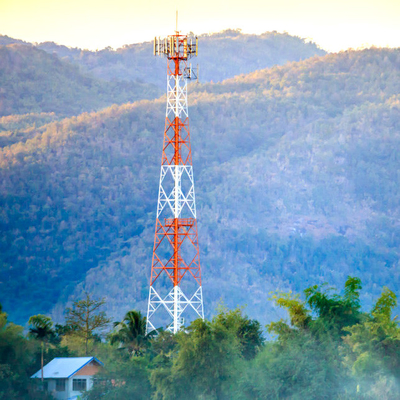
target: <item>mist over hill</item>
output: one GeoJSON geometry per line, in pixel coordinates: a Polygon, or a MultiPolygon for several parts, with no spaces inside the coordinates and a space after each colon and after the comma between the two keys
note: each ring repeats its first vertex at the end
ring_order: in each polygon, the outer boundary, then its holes
{"type": "MultiPolygon", "coordinates": [[[[276,318],[276,311],[267,300],[271,291],[278,289],[301,290],[313,283],[326,281],[341,286],[348,275],[360,276],[365,286],[364,299],[368,305],[385,284],[397,292],[400,286],[399,263],[400,230],[399,225],[400,53],[398,49],[371,49],[331,54],[258,71],[216,83],[191,85],[189,97],[201,258],[205,305],[209,316],[221,298],[229,306],[246,305],[249,315],[268,321],[276,318]]],[[[67,300],[81,295],[85,289],[97,296],[107,296],[108,310],[113,317],[120,317],[130,308],[145,310],[147,300],[165,110],[164,99],[155,99],[127,104],[46,124],[49,114],[42,115],[44,126],[30,126],[24,140],[16,140],[3,148],[0,155],[1,175],[0,195],[2,236],[1,243],[0,301],[14,319],[23,322],[33,313],[53,311],[59,317],[67,300]],[[21,301],[14,302],[17,292],[21,301]]],[[[13,122],[7,119],[5,129],[13,122]]]]}

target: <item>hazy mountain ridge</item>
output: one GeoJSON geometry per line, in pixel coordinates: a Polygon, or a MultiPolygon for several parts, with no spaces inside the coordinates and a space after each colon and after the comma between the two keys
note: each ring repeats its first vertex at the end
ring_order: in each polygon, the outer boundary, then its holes
{"type": "Polygon", "coordinates": [[[22,44],[31,45],[31,43],[26,42],[22,40],[13,38],[6,35],[0,35],[0,45],[18,44],[22,44]]]}
{"type": "MultiPolygon", "coordinates": [[[[250,315],[271,319],[274,312],[267,303],[268,292],[277,288],[300,290],[312,283],[326,280],[340,285],[348,274],[361,276],[366,287],[366,301],[377,294],[383,285],[392,284],[392,289],[399,290],[398,247],[400,243],[398,155],[400,149],[399,50],[373,49],[339,53],[257,72],[215,84],[191,85],[189,95],[201,256],[207,312],[211,312],[221,296],[228,305],[247,304],[250,315]]],[[[33,138],[4,148],[0,157],[2,168],[1,202],[2,210],[2,244],[1,302],[22,322],[29,314],[48,311],[59,298],[60,309],[75,288],[75,297],[84,288],[99,296],[107,295],[110,313],[116,317],[133,307],[146,308],[165,106],[163,99],[109,108],[99,113],[85,114],[41,127],[33,138]],[[27,301],[18,305],[10,301],[17,292],[27,301]],[[32,279],[40,283],[40,296],[32,286],[32,279]]]]}
{"type": "Polygon", "coordinates": [[[86,111],[98,110],[116,103],[120,104],[144,98],[155,98],[161,94],[161,90],[150,84],[131,82],[109,82],[103,81],[86,74],[82,74],[77,66],[59,59],[57,55],[48,53],[35,47],[24,44],[10,44],[6,46],[0,46],[0,116],[19,114],[50,112],[56,113],[59,117],[76,115],[86,111]]]}
{"type": "MultiPolygon", "coordinates": [[[[220,81],[239,74],[246,73],[275,65],[281,65],[289,61],[297,61],[317,55],[323,55],[327,53],[313,43],[306,42],[306,40],[285,33],[267,32],[261,35],[244,34],[237,30],[228,30],[212,34],[204,34],[199,36],[199,56],[191,61],[194,67],[199,64],[199,78],[201,82],[220,81]]],[[[165,59],[153,56],[153,42],[147,42],[128,45],[115,50],[109,47],[98,51],[93,51],[71,48],[51,42],[36,43],[36,47],[70,62],[80,66],[83,71],[99,78],[112,81],[134,81],[155,83],[164,91],[166,78],[165,59]]],[[[10,37],[5,41],[10,44],[10,37]]]]}

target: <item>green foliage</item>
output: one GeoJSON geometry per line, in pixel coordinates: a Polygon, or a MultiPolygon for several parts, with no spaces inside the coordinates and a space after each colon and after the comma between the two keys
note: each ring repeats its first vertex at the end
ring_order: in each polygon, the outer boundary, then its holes
{"type": "Polygon", "coordinates": [[[332,289],[331,288],[325,289],[316,285],[305,290],[305,294],[307,303],[313,312],[319,316],[319,321],[324,327],[324,329],[329,326],[332,331],[337,329],[338,330],[337,334],[343,334],[343,328],[346,327],[351,326],[359,322],[360,314],[359,290],[361,290],[361,283],[360,278],[348,277],[345,283],[344,296],[336,294],[329,296],[328,292],[332,289]]]}
{"type": "Polygon", "coordinates": [[[284,342],[269,343],[249,366],[243,377],[238,391],[244,393],[236,398],[243,399],[325,399],[343,399],[345,392],[344,388],[347,381],[346,376],[338,360],[333,357],[338,357],[331,343],[318,340],[309,333],[302,332],[293,332],[284,342]]]}
{"type": "Polygon", "coordinates": [[[187,328],[187,332],[182,331],[176,335],[178,349],[177,354],[169,367],[165,367],[154,370],[151,376],[151,383],[156,388],[155,397],[161,399],[185,399],[189,398],[200,399],[221,399],[228,398],[238,375],[238,365],[241,355],[240,343],[238,339],[236,327],[226,323],[226,319],[216,317],[210,322],[197,319],[187,328]]]}
{"type": "Polygon", "coordinates": [[[149,359],[141,357],[134,357],[127,360],[115,359],[111,361],[107,364],[107,371],[98,375],[99,383],[82,397],[86,400],[96,400],[100,398],[106,400],[134,399],[141,400],[146,400],[151,398],[153,391],[151,387],[149,379],[151,371],[149,369],[149,359]]]}
{"type": "Polygon", "coordinates": [[[269,330],[277,335],[277,341],[268,344],[249,367],[242,382],[243,398],[334,399],[345,399],[362,398],[369,399],[382,397],[390,399],[396,398],[400,376],[394,374],[400,354],[400,350],[391,339],[400,333],[399,324],[387,319],[385,329],[379,321],[377,311],[383,303],[382,314],[387,315],[395,305],[396,296],[386,288],[369,315],[360,311],[359,291],[361,290],[361,282],[358,278],[348,277],[344,287],[344,295],[330,294],[326,287],[316,285],[304,290],[306,301],[302,302],[299,297],[288,294],[278,294],[274,296],[276,304],[287,309],[291,322],[290,326],[282,320],[268,325],[269,330]],[[391,330],[389,337],[387,329],[389,325],[391,330]],[[385,352],[379,352],[385,346],[385,352]]]}
{"type": "Polygon", "coordinates": [[[89,355],[89,341],[97,339],[95,335],[97,331],[101,331],[105,329],[111,320],[106,315],[105,311],[98,310],[106,303],[104,298],[97,300],[92,297],[87,292],[85,299],[79,300],[73,302],[72,308],[66,308],[66,323],[73,328],[71,334],[76,335],[82,338],[85,344],[85,355],[89,355]]]}
{"type": "Polygon", "coordinates": [[[386,386],[385,393],[388,399],[395,399],[399,390],[400,374],[400,330],[396,318],[392,319],[391,315],[394,307],[397,305],[397,299],[395,294],[387,288],[384,288],[382,293],[376,302],[371,311],[363,322],[347,328],[350,335],[345,338],[346,342],[352,350],[349,359],[352,365],[352,371],[362,389],[365,394],[365,398],[370,399],[375,398],[377,389],[383,393],[383,387],[386,386]]]}
{"type": "MultiPolygon", "coordinates": [[[[400,326],[392,314],[397,302],[396,294],[385,287],[369,312],[362,311],[361,280],[348,276],[341,294],[326,284],[312,286],[304,290],[304,300],[297,294],[277,292],[273,298],[276,305],[286,310],[292,324],[282,319],[267,326],[276,336],[275,340],[263,341],[259,321],[249,319],[241,309],[230,310],[220,306],[212,321],[198,319],[175,335],[163,330],[140,348],[140,354],[132,357],[129,351],[120,351],[115,342],[134,349],[144,331],[145,318],[137,311],[129,311],[122,322],[115,323],[119,330],[108,334],[107,341],[96,345],[96,356],[104,362],[104,368],[96,375],[94,387],[82,395],[85,400],[154,399],[160,400],[177,399],[230,399],[234,400],[267,399],[310,400],[397,399],[400,386],[400,326]],[[115,339],[120,331],[126,332],[115,339]]],[[[35,342],[24,337],[22,328],[8,322],[6,314],[0,313],[0,399],[48,399],[50,394],[38,390],[29,376],[38,369],[35,364],[35,342]]],[[[52,321],[46,316],[38,315],[30,318],[31,328],[52,329],[52,321]]],[[[51,344],[52,357],[63,354],[67,356],[72,355],[69,348],[51,344]]],[[[58,324],[57,332],[63,339],[72,333],[58,324]]],[[[84,349],[86,344],[81,340],[80,345],[84,349]]]]}
{"type": "Polygon", "coordinates": [[[392,317],[392,313],[393,309],[397,306],[397,298],[395,294],[391,290],[386,287],[384,287],[383,291],[380,297],[377,301],[372,311],[372,315],[373,315],[375,319],[385,319],[387,323],[392,317]]]}
{"type": "MultiPolygon", "coordinates": [[[[293,296],[291,292],[287,293],[282,292],[278,294],[273,295],[271,299],[275,301],[278,306],[286,309],[289,315],[291,325],[292,325],[298,328],[306,328],[311,320],[311,318],[309,314],[309,310],[305,309],[305,304],[299,300],[299,295],[293,296]]],[[[277,334],[284,333],[280,331],[281,327],[280,323],[273,322],[267,329],[271,332],[276,332],[277,334]]]]}
{"type": "Polygon", "coordinates": [[[38,314],[30,317],[28,322],[31,327],[29,330],[29,334],[37,340],[43,342],[47,342],[53,338],[55,334],[53,327],[53,322],[50,317],[44,315],[38,314]]]}
{"type": "Polygon", "coordinates": [[[41,345],[41,379],[42,383],[44,379],[44,374],[43,370],[44,366],[44,354],[46,349],[44,345],[55,337],[55,333],[53,329],[53,322],[50,317],[40,314],[30,317],[28,323],[32,326],[29,330],[29,335],[39,341],[40,341],[41,345]]]}
{"type": "MultiPolygon", "coordinates": [[[[336,293],[330,294],[334,289],[325,284],[321,285],[315,285],[304,290],[306,301],[301,301],[298,295],[293,296],[292,293],[279,293],[273,296],[272,298],[278,306],[286,309],[289,315],[291,326],[299,332],[314,335],[319,339],[328,340],[326,336],[328,336],[330,341],[338,342],[346,332],[348,328],[360,322],[362,315],[360,311],[359,291],[361,290],[361,279],[353,277],[348,277],[344,286],[344,295],[340,295],[336,293]],[[313,320],[313,316],[319,317],[313,320]]],[[[277,335],[281,341],[291,337],[294,330],[281,320],[279,321],[270,323],[267,327],[269,332],[277,335]]]]}
{"type": "Polygon", "coordinates": [[[29,377],[34,371],[34,346],[23,336],[23,327],[14,324],[7,320],[7,314],[3,312],[0,306],[0,399],[3,400],[47,400],[51,397],[44,393],[37,391],[36,383],[32,382],[29,377]]]}
{"type": "Polygon", "coordinates": [[[26,354],[27,344],[22,334],[23,328],[8,322],[7,319],[7,314],[0,312],[0,399],[18,399],[22,391],[27,380],[22,377],[24,374],[24,368],[23,361],[26,361],[26,354]]]}
{"type": "Polygon", "coordinates": [[[298,295],[279,293],[274,296],[276,304],[286,309],[294,325],[281,320],[272,327],[280,326],[279,330],[272,329],[278,339],[261,344],[255,357],[249,358],[243,354],[239,327],[253,324],[239,309],[231,310],[221,307],[212,321],[195,320],[186,331],[179,332],[171,342],[172,335],[163,333],[151,342],[151,349],[133,365],[128,366],[129,359],[111,362],[111,368],[114,372],[117,365],[123,365],[125,370],[113,375],[106,374],[110,383],[113,377],[120,376],[119,385],[115,382],[88,393],[89,399],[102,396],[106,399],[143,396],[135,382],[138,376],[142,377],[144,390],[147,396],[156,399],[232,399],[236,400],[259,399],[305,399],[316,400],[396,398],[400,381],[398,361],[400,353],[396,340],[400,332],[400,328],[394,320],[381,320],[377,314],[388,315],[388,310],[395,306],[396,296],[386,288],[369,313],[360,311],[361,304],[360,300],[361,282],[358,278],[348,277],[344,286],[343,294],[338,294],[322,286],[312,286],[304,291],[305,302],[298,295]],[[346,311],[351,311],[358,316],[358,324],[351,318],[342,318],[346,311]],[[137,376],[130,382],[126,377],[134,371],[137,376]],[[140,373],[136,368],[142,362],[140,373]]]}
{"type": "Polygon", "coordinates": [[[163,330],[159,330],[157,335],[153,338],[152,338],[150,351],[153,352],[154,359],[154,363],[159,366],[169,364],[171,360],[175,355],[177,350],[177,340],[175,335],[169,331],[163,330]]]}
{"type": "Polygon", "coordinates": [[[122,322],[114,322],[115,331],[109,335],[110,344],[119,343],[121,349],[126,349],[133,356],[143,355],[143,351],[147,346],[150,337],[146,333],[146,324],[147,319],[141,315],[141,313],[135,310],[127,312],[122,322]]]}
{"type": "Polygon", "coordinates": [[[243,357],[248,360],[254,358],[263,344],[264,340],[260,323],[257,320],[251,319],[244,315],[241,309],[229,310],[223,307],[221,307],[215,319],[215,323],[220,324],[230,331],[235,333],[240,345],[240,350],[243,357]]]}

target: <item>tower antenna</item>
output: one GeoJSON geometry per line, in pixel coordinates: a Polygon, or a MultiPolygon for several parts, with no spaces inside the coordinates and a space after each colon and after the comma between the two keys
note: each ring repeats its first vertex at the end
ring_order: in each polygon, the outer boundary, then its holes
{"type": "MultiPolygon", "coordinates": [[[[194,185],[187,99],[187,81],[195,75],[187,61],[198,54],[198,39],[181,34],[176,30],[175,34],[164,39],[154,38],[154,54],[165,56],[167,60],[167,99],[164,137],[161,164],[155,233],[151,271],[146,332],[148,333],[156,329],[155,327],[168,321],[167,330],[176,333],[185,325],[184,317],[204,318],[203,302],[194,185]]],[[[176,29],[178,20],[176,17],[176,29]]]]}

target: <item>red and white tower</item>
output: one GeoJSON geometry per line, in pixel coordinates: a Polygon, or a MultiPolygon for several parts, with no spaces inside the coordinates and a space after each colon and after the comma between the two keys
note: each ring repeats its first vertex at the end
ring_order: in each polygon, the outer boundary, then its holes
{"type": "Polygon", "coordinates": [[[177,30],[175,34],[164,39],[156,38],[154,42],[154,55],[161,55],[167,57],[167,104],[158,199],[157,214],[151,272],[147,320],[147,332],[153,331],[158,323],[169,321],[168,330],[176,334],[184,324],[184,316],[204,317],[196,212],[194,182],[192,163],[187,98],[187,80],[195,76],[187,60],[197,55],[198,39],[180,34],[177,30]]]}

